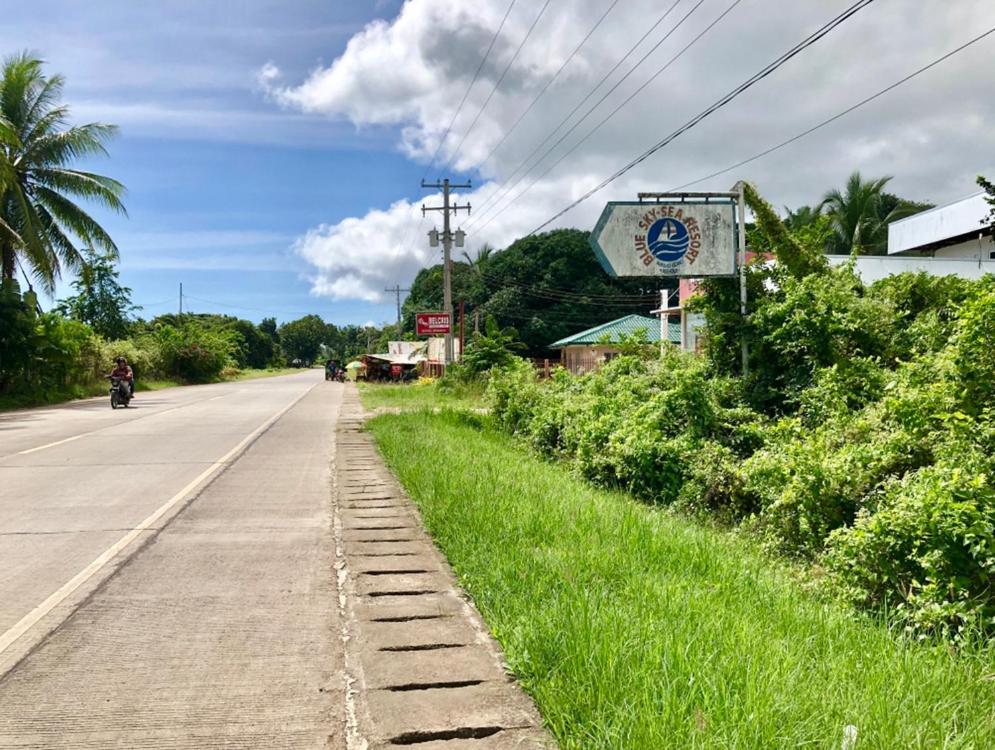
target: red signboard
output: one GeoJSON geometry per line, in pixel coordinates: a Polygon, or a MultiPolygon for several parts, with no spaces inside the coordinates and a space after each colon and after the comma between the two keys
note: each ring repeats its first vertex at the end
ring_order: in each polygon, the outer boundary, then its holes
{"type": "Polygon", "coordinates": [[[449,333],[451,329],[451,322],[449,313],[439,312],[426,312],[422,313],[416,313],[416,333],[419,335],[441,335],[449,333]]]}

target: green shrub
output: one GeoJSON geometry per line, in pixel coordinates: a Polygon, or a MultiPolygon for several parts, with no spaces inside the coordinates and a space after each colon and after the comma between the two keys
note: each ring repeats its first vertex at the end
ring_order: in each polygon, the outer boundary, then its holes
{"type": "Polygon", "coordinates": [[[193,321],[177,326],[163,325],[158,328],[155,334],[163,369],[167,375],[173,376],[189,382],[205,382],[219,377],[225,368],[234,366],[233,355],[238,344],[233,331],[221,329],[210,330],[193,321]]]}
{"type": "Polygon", "coordinates": [[[753,498],[743,490],[743,475],[740,469],[741,459],[729,448],[713,441],[705,441],[688,457],[685,480],[677,493],[676,508],[701,516],[713,515],[725,523],[735,523],[759,510],[753,502],[753,498]]]}
{"type": "Polygon", "coordinates": [[[540,391],[537,373],[531,363],[517,358],[506,367],[496,371],[490,379],[486,393],[487,399],[494,417],[499,425],[512,434],[520,434],[528,425],[532,418],[535,405],[539,398],[540,391]]]}
{"type": "Polygon", "coordinates": [[[975,413],[995,399],[995,290],[989,288],[981,290],[963,305],[959,313],[954,349],[954,358],[963,392],[963,409],[975,413]]]}
{"type": "Polygon", "coordinates": [[[990,476],[945,466],[934,466],[921,469],[889,484],[875,512],[863,512],[851,528],[837,530],[830,538],[824,560],[847,598],[864,607],[886,607],[913,630],[955,636],[977,628],[991,629],[995,620],[995,491],[990,476]]]}
{"type": "Polygon", "coordinates": [[[117,357],[124,356],[133,370],[136,380],[149,380],[167,376],[154,338],[150,336],[144,336],[138,339],[128,339],[103,343],[101,357],[102,365],[109,371],[117,357]]]}

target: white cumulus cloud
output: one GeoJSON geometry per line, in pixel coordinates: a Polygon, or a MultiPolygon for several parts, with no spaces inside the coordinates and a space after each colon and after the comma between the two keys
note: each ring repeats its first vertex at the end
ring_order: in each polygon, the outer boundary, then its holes
{"type": "MultiPolygon", "coordinates": [[[[430,174],[458,172],[479,176],[480,186],[460,197],[475,204],[474,218],[459,220],[468,228],[470,249],[486,242],[499,247],[532,229],[851,4],[849,0],[797,4],[774,0],[666,0],[634,0],[618,3],[524,119],[518,120],[607,8],[607,0],[554,0],[517,57],[515,52],[543,4],[516,3],[450,132],[446,130],[508,6],[508,0],[408,0],[393,21],[375,20],[351,38],[343,54],[298,82],[285,81],[274,62],[261,67],[257,79],[272,98],[290,111],[320,114],[358,126],[392,126],[401,152],[424,165],[439,150],[430,174]],[[486,201],[548,137],[536,154],[552,151],[508,196],[518,200],[486,201]],[[684,53],[680,51],[733,4],[731,12],[684,53]],[[600,86],[594,88],[648,29],[654,29],[600,86]]],[[[554,225],[591,227],[604,200],[632,199],[637,190],[667,190],[726,167],[797,134],[902,77],[995,24],[995,5],[988,0],[961,0],[957,3],[875,2],[816,45],[554,225]]],[[[911,198],[942,202],[972,191],[974,174],[995,171],[995,102],[990,93],[995,44],[989,39],[856,113],[771,156],[695,187],[723,191],[739,178],[751,179],[777,206],[816,202],[857,168],[868,176],[896,175],[890,189],[911,198]]],[[[418,269],[439,259],[424,237],[432,222],[420,222],[418,207],[405,200],[334,224],[310,229],[294,248],[313,268],[315,294],[378,300],[387,284],[409,281],[418,269]]]]}

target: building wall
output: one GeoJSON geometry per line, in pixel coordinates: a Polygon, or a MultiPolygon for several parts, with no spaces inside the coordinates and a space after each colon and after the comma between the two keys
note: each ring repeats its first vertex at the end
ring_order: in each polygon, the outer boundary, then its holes
{"type": "Polygon", "coordinates": [[[561,363],[570,373],[579,374],[595,370],[603,364],[607,355],[617,354],[618,350],[610,346],[600,345],[575,345],[564,347],[561,351],[561,363]]]}
{"type": "Polygon", "coordinates": [[[979,232],[984,225],[984,221],[989,209],[984,193],[978,193],[947,205],[937,207],[889,224],[888,229],[888,254],[892,255],[909,251],[963,235],[979,232]]]}
{"type": "Polygon", "coordinates": [[[978,260],[995,260],[995,245],[990,236],[985,236],[979,239],[975,238],[971,240],[937,249],[933,255],[937,258],[964,258],[978,260]]]}
{"type": "MultiPolygon", "coordinates": [[[[922,270],[932,275],[955,275],[976,280],[987,273],[995,273],[995,260],[978,260],[976,255],[972,257],[937,257],[893,256],[857,256],[856,261],[856,271],[864,283],[869,284],[886,277],[908,271],[915,272],[922,270]]],[[[829,255],[828,260],[834,266],[842,265],[850,260],[850,256],[829,255]]]]}

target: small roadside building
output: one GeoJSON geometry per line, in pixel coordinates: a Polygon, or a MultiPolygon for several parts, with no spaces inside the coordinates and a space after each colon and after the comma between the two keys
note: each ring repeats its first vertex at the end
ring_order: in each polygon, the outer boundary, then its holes
{"type": "MultiPolygon", "coordinates": [[[[612,345],[619,343],[623,336],[631,336],[639,332],[644,332],[647,343],[658,344],[662,341],[660,320],[649,317],[633,314],[579,332],[551,344],[549,348],[560,351],[560,364],[575,375],[596,369],[619,353],[617,346],[612,345]]],[[[668,327],[668,341],[675,344],[680,344],[680,325],[672,322],[668,327]]]]}

